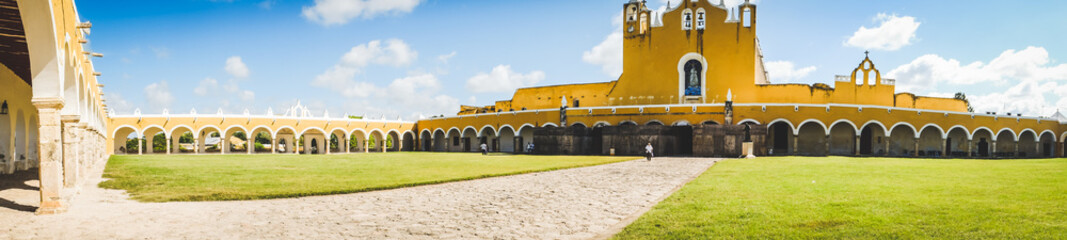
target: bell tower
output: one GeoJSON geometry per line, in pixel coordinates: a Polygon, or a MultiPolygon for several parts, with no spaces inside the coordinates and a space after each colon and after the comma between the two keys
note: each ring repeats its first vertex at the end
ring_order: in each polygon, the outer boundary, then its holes
{"type": "Polygon", "coordinates": [[[646,0],[630,0],[628,3],[624,4],[624,35],[627,36],[643,35],[649,32],[650,19],[649,12],[646,5],[646,0]]]}

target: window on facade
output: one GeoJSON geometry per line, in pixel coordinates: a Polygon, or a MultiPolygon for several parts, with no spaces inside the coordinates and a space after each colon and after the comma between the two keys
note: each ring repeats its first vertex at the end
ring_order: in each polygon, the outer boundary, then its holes
{"type": "Polygon", "coordinates": [[[647,21],[648,17],[647,14],[643,13],[642,12],[641,16],[639,24],[640,24],[640,34],[644,34],[648,27],[648,25],[647,21]]]}
{"type": "Polygon", "coordinates": [[[693,17],[691,12],[684,12],[683,15],[682,22],[682,26],[683,30],[691,30],[692,28],[693,17]]]}
{"type": "Polygon", "coordinates": [[[579,100],[577,100],[577,99],[573,101],[573,107],[578,108],[580,107],[579,100]]]}
{"type": "Polygon", "coordinates": [[[751,27],[752,24],[751,19],[752,18],[751,9],[747,8],[746,7],[743,11],[742,16],[743,26],[746,27],[751,27]]]}
{"type": "Polygon", "coordinates": [[[684,87],[685,85],[684,91],[686,96],[702,96],[702,91],[701,82],[702,66],[701,62],[697,60],[689,60],[684,66],[685,82],[684,87]]]}
{"type": "Polygon", "coordinates": [[[700,10],[698,10],[696,14],[696,28],[699,30],[703,30],[705,27],[705,16],[706,14],[704,10],[702,9],[700,10]]]}

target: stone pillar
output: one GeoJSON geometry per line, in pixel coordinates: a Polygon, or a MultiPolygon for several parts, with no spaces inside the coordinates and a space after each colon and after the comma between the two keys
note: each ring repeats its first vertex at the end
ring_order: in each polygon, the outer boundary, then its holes
{"type": "Polygon", "coordinates": [[[249,135],[245,138],[247,139],[246,144],[246,153],[249,154],[253,154],[255,149],[255,138],[253,135],[249,135]]]}
{"type": "Polygon", "coordinates": [[[856,136],[855,134],[854,149],[854,156],[860,156],[861,154],[861,145],[860,147],[861,141],[861,136],[857,134],[856,136]]]}
{"type": "Polygon", "coordinates": [[[278,143],[276,138],[274,137],[272,137],[271,140],[271,154],[277,154],[278,152],[278,143]]]}
{"type": "Polygon", "coordinates": [[[967,157],[969,158],[973,157],[973,148],[974,146],[973,139],[968,139],[967,157]]]}
{"type": "Polygon", "coordinates": [[[172,148],[171,139],[172,138],[167,138],[165,139],[166,143],[166,147],[165,151],[167,155],[170,155],[172,151],[171,146],[172,148]]]}
{"type": "Polygon", "coordinates": [[[948,138],[944,138],[943,140],[942,138],[942,142],[940,150],[942,154],[942,156],[940,157],[944,158],[948,157],[950,153],[946,150],[948,150],[947,146],[948,142],[948,138]]]}
{"type": "Polygon", "coordinates": [[[62,170],[63,150],[61,122],[59,112],[64,104],[62,99],[53,98],[51,99],[33,99],[32,103],[38,110],[39,130],[38,135],[39,157],[39,170],[40,184],[39,191],[41,199],[40,206],[36,212],[38,215],[45,214],[53,214],[65,212],[68,206],[65,200],[59,195],[63,187],[62,176],[62,170]]]}
{"type": "Polygon", "coordinates": [[[80,136],[78,126],[77,126],[80,119],[78,115],[63,115],[61,119],[63,134],[63,157],[62,161],[63,169],[63,183],[65,189],[72,189],[77,185],[76,180],[80,177],[78,176],[80,161],[81,159],[78,152],[79,150],[80,136]]]}
{"type": "Polygon", "coordinates": [[[1018,157],[1019,155],[1019,143],[1018,141],[1014,141],[1014,152],[1012,153],[1012,157],[1018,157]]]}
{"type": "Polygon", "coordinates": [[[825,142],[824,140],[825,150],[824,155],[828,155],[827,156],[831,155],[831,139],[830,135],[826,135],[824,138],[825,142]]]}
{"type": "Polygon", "coordinates": [[[193,139],[194,143],[192,144],[194,148],[194,153],[195,155],[199,155],[202,148],[201,149],[200,145],[202,142],[199,138],[195,137],[193,139]]]}
{"type": "Polygon", "coordinates": [[[991,158],[994,158],[995,156],[997,147],[996,146],[996,142],[994,139],[990,144],[989,154],[991,158]]]}
{"type": "MultiPolygon", "coordinates": [[[[331,138],[323,138],[327,140],[324,141],[325,154],[327,154],[327,155],[331,153],[332,148],[330,143],[333,142],[329,139],[331,138]]],[[[340,145],[340,142],[339,143],[340,145]]]]}
{"type": "Polygon", "coordinates": [[[884,152],[883,156],[889,156],[890,154],[890,143],[891,139],[889,135],[886,135],[884,138],[884,152]]]}
{"type": "Polygon", "coordinates": [[[920,138],[915,138],[914,141],[914,147],[912,156],[914,157],[918,157],[918,152],[920,144],[919,143],[920,138]]]}
{"type": "Polygon", "coordinates": [[[384,141],[379,141],[379,147],[383,153],[387,152],[387,148],[386,141],[382,140],[384,141]]]}
{"type": "Polygon", "coordinates": [[[138,155],[143,155],[144,149],[144,139],[143,137],[139,137],[138,140],[138,155]]]}
{"type": "Polygon", "coordinates": [[[289,141],[291,146],[286,146],[289,147],[291,153],[294,154],[298,154],[297,147],[297,138],[294,134],[291,138],[291,141],[289,141]]]}
{"type": "Polygon", "coordinates": [[[364,153],[369,153],[369,141],[365,140],[364,141],[363,147],[364,153]]]}
{"type": "Polygon", "coordinates": [[[347,154],[350,153],[350,148],[351,144],[350,143],[351,140],[350,136],[346,136],[344,142],[345,142],[344,146],[346,155],[347,154]]]}
{"type": "Polygon", "coordinates": [[[790,134],[793,144],[791,149],[789,149],[789,155],[793,155],[795,156],[797,151],[798,145],[798,136],[797,138],[796,134],[790,134]]]}

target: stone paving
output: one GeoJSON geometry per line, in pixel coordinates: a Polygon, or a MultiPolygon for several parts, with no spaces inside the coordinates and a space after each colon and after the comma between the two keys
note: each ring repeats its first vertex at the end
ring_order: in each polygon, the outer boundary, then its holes
{"type": "Polygon", "coordinates": [[[677,188],[707,170],[717,160],[707,159],[658,158],[651,162],[639,160],[589,167],[353,194],[252,201],[145,203],[128,200],[122,191],[106,190],[86,185],[68,213],[52,216],[35,216],[31,213],[0,207],[0,239],[332,239],[588,239],[609,234],[648,209],[677,188]]]}

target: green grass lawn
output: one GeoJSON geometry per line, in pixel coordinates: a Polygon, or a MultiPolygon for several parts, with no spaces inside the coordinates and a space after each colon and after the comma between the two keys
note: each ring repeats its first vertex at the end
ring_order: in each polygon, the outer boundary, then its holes
{"type": "Polygon", "coordinates": [[[103,188],[127,190],[134,200],[151,202],[182,201],[242,200],[292,197],[359,192],[447,182],[611,163],[635,159],[631,157],[559,156],[504,155],[498,154],[483,156],[477,153],[434,153],[413,152],[408,153],[325,155],[246,155],[242,154],[224,155],[115,155],[109,161],[103,177],[111,179],[100,184],[103,188]]]}
{"type": "Polygon", "coordinates": [[[971,239],[1067,239],[1067,159],[1039,160],[948,160],[849,158],[838,157],[820,158],[784,157],[749,160],[731,160],[718,163],[705,173],[656,206],[617,235],[616,239],[813,239],[903,239],[926,238],[971,239]]]}

